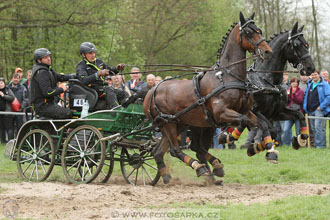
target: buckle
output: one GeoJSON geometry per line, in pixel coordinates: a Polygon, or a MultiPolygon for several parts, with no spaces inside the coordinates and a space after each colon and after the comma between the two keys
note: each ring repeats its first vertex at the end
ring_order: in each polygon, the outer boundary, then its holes
{"type": "Polygon", "coordinates": [[[204,104],[206,100],[205,101],[205,97],[203,97],[197,100],[197,104],[200,105],[204,104]]]}

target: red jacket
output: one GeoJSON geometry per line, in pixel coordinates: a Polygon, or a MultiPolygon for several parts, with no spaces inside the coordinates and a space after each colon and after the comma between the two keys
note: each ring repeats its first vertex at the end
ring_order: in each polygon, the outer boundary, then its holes
{"type": "Polygon", "coordinates": [[[304,95],[304,91],[298,87],[297,87],[295,92],[293,94],[292,89],[292,87],[291,87],[287,90],[288,96],[288,102],[287,107],[289,107],[293,104],[298,104],[300,107],[300,111],[303,112],[303,107],[304,95]]]}

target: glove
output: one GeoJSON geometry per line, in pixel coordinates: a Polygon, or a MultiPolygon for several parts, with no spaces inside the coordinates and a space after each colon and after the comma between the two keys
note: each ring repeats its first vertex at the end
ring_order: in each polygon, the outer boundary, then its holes
{"type": "Polygon", "coordinates": [[[116,70],[123,70],[125,66],[125,64],[118,64],[116,68],[118,69],[116,70]]]}
{"type": "Polygon", "coordinates": [[[97,71],[99,78],[101,76],[105,76],[109,75],[109,70],[108,69],[104,69],[102,70],[98,70],[98,73],[97,71]]]}
{"type": "Polygon", "coordinates": [[[129,97],[126,101],[121,104],[123,108],[124,107],[125,108],[130,104],[135,102],[137,98],[135,95],[133,95],[129,97]]]}

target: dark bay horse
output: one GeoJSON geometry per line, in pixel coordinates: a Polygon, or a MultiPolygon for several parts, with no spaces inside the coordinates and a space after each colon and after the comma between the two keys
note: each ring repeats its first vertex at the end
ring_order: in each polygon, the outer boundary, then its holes
{"type": "MultiPolygon", "coordinates": [[[[249,81],[259,88],[259,92],[254,93],[254,100],[253,111],[256,115],[260,115],[260,114],[269,120],[275,121],[290,120],[299,120],[301,125],[300,134],[298,137],[293,137],[292,145],[294,149],[299,149],[300,146],[304,146],[308,137],[308,131],[304,115],[300,111],[299,109],[291,109],[286,107],[288,98],[286,89],[281,85],[283,81],[283,71],[287,62],[288,62],[295,68],[301,69],[300,74],[309,76],[315,69],[313,62],[309,53],[309,46],[302,33],[304,26],[298,29],[298,22],[293,27],[291,31],[282,32],[273,36],[269,42],[268,42],[273,51],[271,56],[272,58],[265,61],[258,59],[256,61],[251,67],[251,68],[254,73],[248,75],[249,81]]],[[[248,154],[250,157],[261,150],[255,145],[251,145],[248,149],[248,154]]],[[[260,144],[260,136],[262,136],[262,131],[258,131],[253,143],[260,144]]],[[[269,129],[274,132],[271,134],[277,134],[272,124],[268,121],[269,129]]]]}
{"type": "MultiPolygon", "coordinates": [[[[232,26],[226,37],[217,62],[213,67],[213,71],[208,71],[199,75],[193,80],[168,80],[158,84],[154,89],[149,91],[144,100],[144,111],[147,117],[156,125],[158,125],[162,133],[162,138],[159,145],[153,152],[160,173],[163,178],[164,183],[168,183],[171,179],[163,159],[164,153],[170,150],[171,155],[178,158],[196,171],[197,176],[206,175],[210,172],[205,166],[181,151],[179,147],[177,138],[183,129],[185,125],[189,125],[199,127],[207,127],[232,125],[239,127],[231,134],[236,140],[245,127],[253,127],[257,126],[267,130],[267,126],[261,125],[254,114],[249,110],[252,106],[252,97],[247,93],[246,76],[246,51],[266,54],[271,53],[271,49],[262,37],[260,29],[254,23],[253,19],[254,15],[247,19],[240,12],[240,22],[232,26]]],[[[208,160],[219,173],[223,175],[223,163],[209,154],[207,155],[208,160]]]]}
{"type": "MultiPolygon", "coordinates": [[[[283,72],[287,62],[291,63],[294,68],[300,67],[302,75],[309,75],[313,72],[315,68],[309,53],[307,41],[303,38],[303,25],[299,30],[297,22],[293,27],[291,31],[282,32],[273,36],[268,42],[272,49],[272,53],[268,59],[264,60],[258,58],[250,68],[251,72],[248,75],[248,79],[254,86],[255,91],[253,95],[254,101],[252,110],[259,120],[265,120],[274,140],[276,136],[276,131],[272,124],[269,120],[299,120],[301,124],[301,135],[297,137],[293,137],[293,147],[297,149],[304,144],[304,140],[308,139],[306,123],[304,116],[299,110],[294,110],[286,108],[287,100],[287,90],[281,86],[283,79],[283,72]]],[[[212,128],[202,128],[190,127],[192,135],[191,149],[196,152],[197,158],[201,161],[205,161],[205,155],[211,145],[214,131],[212,128]]],[[[247,152],[250,157],[266,149],[270,152],[267,152],[266,157],[270,162],[277,162],[277,152],[272,149],[267,149],[262,140],[265,135],[261,129],[253,128],[249,132],[250,140],[254,138],[254,143],[251,142],[247,152]]],[[[220,136],[220,142],[225,143],[229,134],[223,132],[220,136]]]]}

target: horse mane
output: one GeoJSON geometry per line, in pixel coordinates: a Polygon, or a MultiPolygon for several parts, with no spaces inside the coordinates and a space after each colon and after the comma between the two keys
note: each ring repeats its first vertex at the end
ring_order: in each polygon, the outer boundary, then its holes
{"type": "Polygon", "coordinates": [[[268,44],[274,39],[278,36],[287,32],[289,31],[285,30],[284,31],[280,31],[280,33],[276,33],[271,36],[269,40],[266,41],[268,44]]]}
{"type": "Polygon", "coordinates": [[[222,42],[221,41],[220,46],[217,52],[217,60],[219,60],[221,56],[222,52],[223,49],[226,44],[228,37],[231,32],[238,23],[236,22],[235,22],[231,25],[230,30],[229,28],[224,36],[223,35],[222,42]]]}

